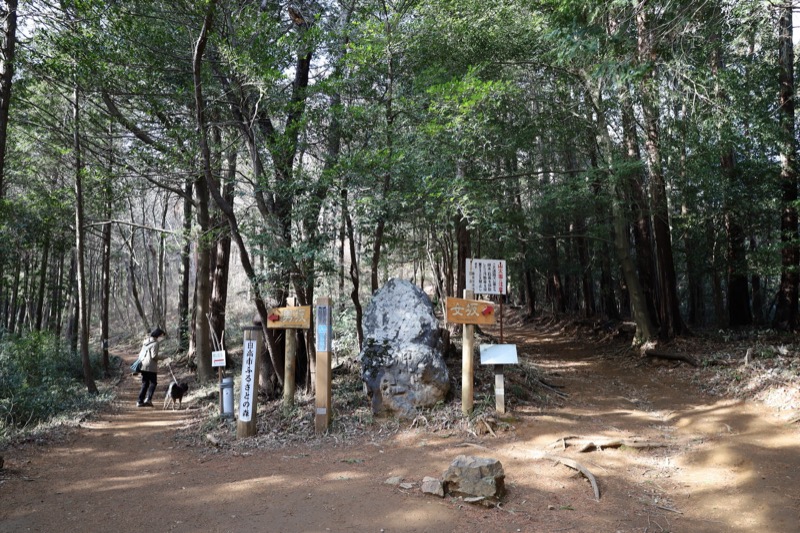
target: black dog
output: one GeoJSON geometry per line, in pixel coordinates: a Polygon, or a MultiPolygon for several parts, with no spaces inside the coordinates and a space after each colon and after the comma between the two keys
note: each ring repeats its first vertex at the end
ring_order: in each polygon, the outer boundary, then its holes
{"type": "Polygon", "coordinates": [[[176,402],[177,402],[179,410],[181,406],[183,397],[188,390],[188,384],[184,383],[177,383],[177,381],[172,381],[167,389],[163,409],[166,409],[171,403],[174,411],[176,402]]]}

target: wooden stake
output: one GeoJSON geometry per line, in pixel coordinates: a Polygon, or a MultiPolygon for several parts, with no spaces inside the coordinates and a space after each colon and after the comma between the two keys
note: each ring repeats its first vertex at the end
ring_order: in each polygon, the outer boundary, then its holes
{"type": "Polygon", "coordinates": [[[316,365],[315,388],[315,432],[319,434],[323,433],[328,429],[331,418],[331,382],[332,378],[331,365],[331,353],[332,323],[331,318],[332,302],[330,298],[323,297],[316,299],[316,365]]]}
{"type": "MultiPolygon", "coordinates": [[[[283,394],[284,409],[289,409],[294,406],[294,400],[296,388],[295,376],[297,343],[296,333],[292,330],[284,328],[285,343],[284,389],[283,394]]],[[[295,297],[291,297],[286,299],[288,307],[297,307],[297,301],[295,297]]]]}
{"type": "MultiPolygon", "coordinates": [[[[473,409],[473,385],[474,377],[473,360],[474,338],[474,325],[464,324],[462,338],[462,414],[469,415],[473,409]]],[[[474,299],[474,292],[470,290],[464,290],[464,299],[474,299]]]]}
{"type": "Polygon", "coordinates": [[[258,326],[243,327],[244,347],[242,368],[241,397],[239,406],[239,419],[237,423],[237,438],[242,438],[257,435],[257,410],[259,383],[259,362],[262,345],[262,328],[258,326]]]}
{"type": "Polygon", "coordinates": [[[285,348],[284,388],[283,399],[284,405],[284,409],[290,409],[294,404],[294,399],[296,387],[295,380],[296,355],[297,345],[297,339],[295,330],[291,329],[285,329],[284,333],[286,337],[285,348]]]}

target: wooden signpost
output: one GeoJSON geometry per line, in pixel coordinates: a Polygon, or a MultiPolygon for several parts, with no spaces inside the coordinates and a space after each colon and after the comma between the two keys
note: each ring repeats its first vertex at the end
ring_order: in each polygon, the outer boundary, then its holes
{"type": "MultiPolygon", "coordinates": [[[[474,329],[476,325],[492,325],[496,323],[495,311],[493,303],[473,299],[476,294],[492,294],[505,295],[507,290],[507,273],[505,260],[466,259],[467,281],[463,299],[449,298],[445,302],[447,322],[463,324],[462,361],[462,413],[467,416],[473,409],[474,396],[473,392],[474,372],[473,360],[474,340],[474,329]]],[[[504,412],[504,406],[502,365],[499,365],[499,382],[496,368],[495,379],[496,389],[501,395],[497,404],[499,412],[504,412]]],[[[503,339],[502,310],[502,298],[500,304],[500,329],[501,343],[503,339]]]]}
{"type": "Polygon", "coordinates": [[[446,322],[463,324],[462,349],[462,414],[467,415],[473,410],[474,398],[473,388],[474,378],[473,352],[474,348],[474,331],[475,325],[490,325],[495,323],[495,317],[493,303],[473,300],[473,292],[469,290],[464,290],[464,299],[448,298],[445,303],[446,307],[446,322]]]}
{"type": "Polygon", "coordinates": [[[319,434],[324,433],[328,428],[331,418],[331,363],[332,341],[332,323],[331,316],[332,302],[330,298],[324,297],[316,299],[316,334],[315,338],[316,344],[315,418],[315,432],[319,434]]]}
{"type": "Polygon", "coordinates": [[[256,435],[257,429],[257,411],[259,364],[259,356],[262,345],[262,329],[258,326],[243,327],[244,345],[242,365],[241,392],[239,406],[239,417],[237,423],[237,439],[256,435]]]}
{"type": "MultiPolygon", "coordinates": [[[[309,329],[311,325],[311,306],[296,306],[296,299],[290,298],[288,307],[274,308],[269,311],[267,327],[271,329],[282,329],[286,330],[299,329],[309,329]]],[[[294,332],[286,331],[284,378],[284,408],[293,407],[296,386],[295,381],[296,353],[296,336],[294,332]]]]}

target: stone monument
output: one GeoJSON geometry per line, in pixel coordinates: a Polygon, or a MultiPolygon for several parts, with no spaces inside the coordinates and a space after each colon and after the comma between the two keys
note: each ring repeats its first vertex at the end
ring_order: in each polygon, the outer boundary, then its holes
{"type": "Polygon", "coordinates": [[[415,285],[405,280],[392,279],[375,294],[365,313],[364,324],[364,344],[360,357],[362,377],[372,404],[373,414],[413,418],[418,407],[429,407],[445,399],[450,386],[448,373],[443,356],[443,344],[438,321],[434,314],[433,307],[427,295],[415,285]]]}

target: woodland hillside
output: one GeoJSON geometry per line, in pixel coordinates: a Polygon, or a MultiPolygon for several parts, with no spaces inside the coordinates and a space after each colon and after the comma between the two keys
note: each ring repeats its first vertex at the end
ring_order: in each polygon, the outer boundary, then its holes
{"type": "MultiPolygon", "coordinates": [[[[793,1],[753,0],[479,0],[200,0],[59,0],[1,0],[0,17],[0,341],[16,349],[14,372],[25,372],[47,346],[79,358],[84,389],[95,393],[98,372],[110,373],[109,346],[163,327],[202,381],[212,377],[211,354],[214,339],[224,343],[291,297],[306,306],[322,295],[333,298],[338,349],[358,353],[362,316],[371,294],[392,277],[403,277],[426,289],[436,304],[464,292],[466,258],[507,260],[510,290],[505,300],[528,316],[578,317],[597,324],[635,323],[634,343],[670,342],[701,328],[736,331],[749,326],[791,332],[797,330],[800,263],[793,1]]],[[[285,337],[264,326],[261,392],[276,398],[283,384],[285,337]]],[[[298,384],[310,391],[315,352],[310,334],[299,334],[298,384]]]]}

